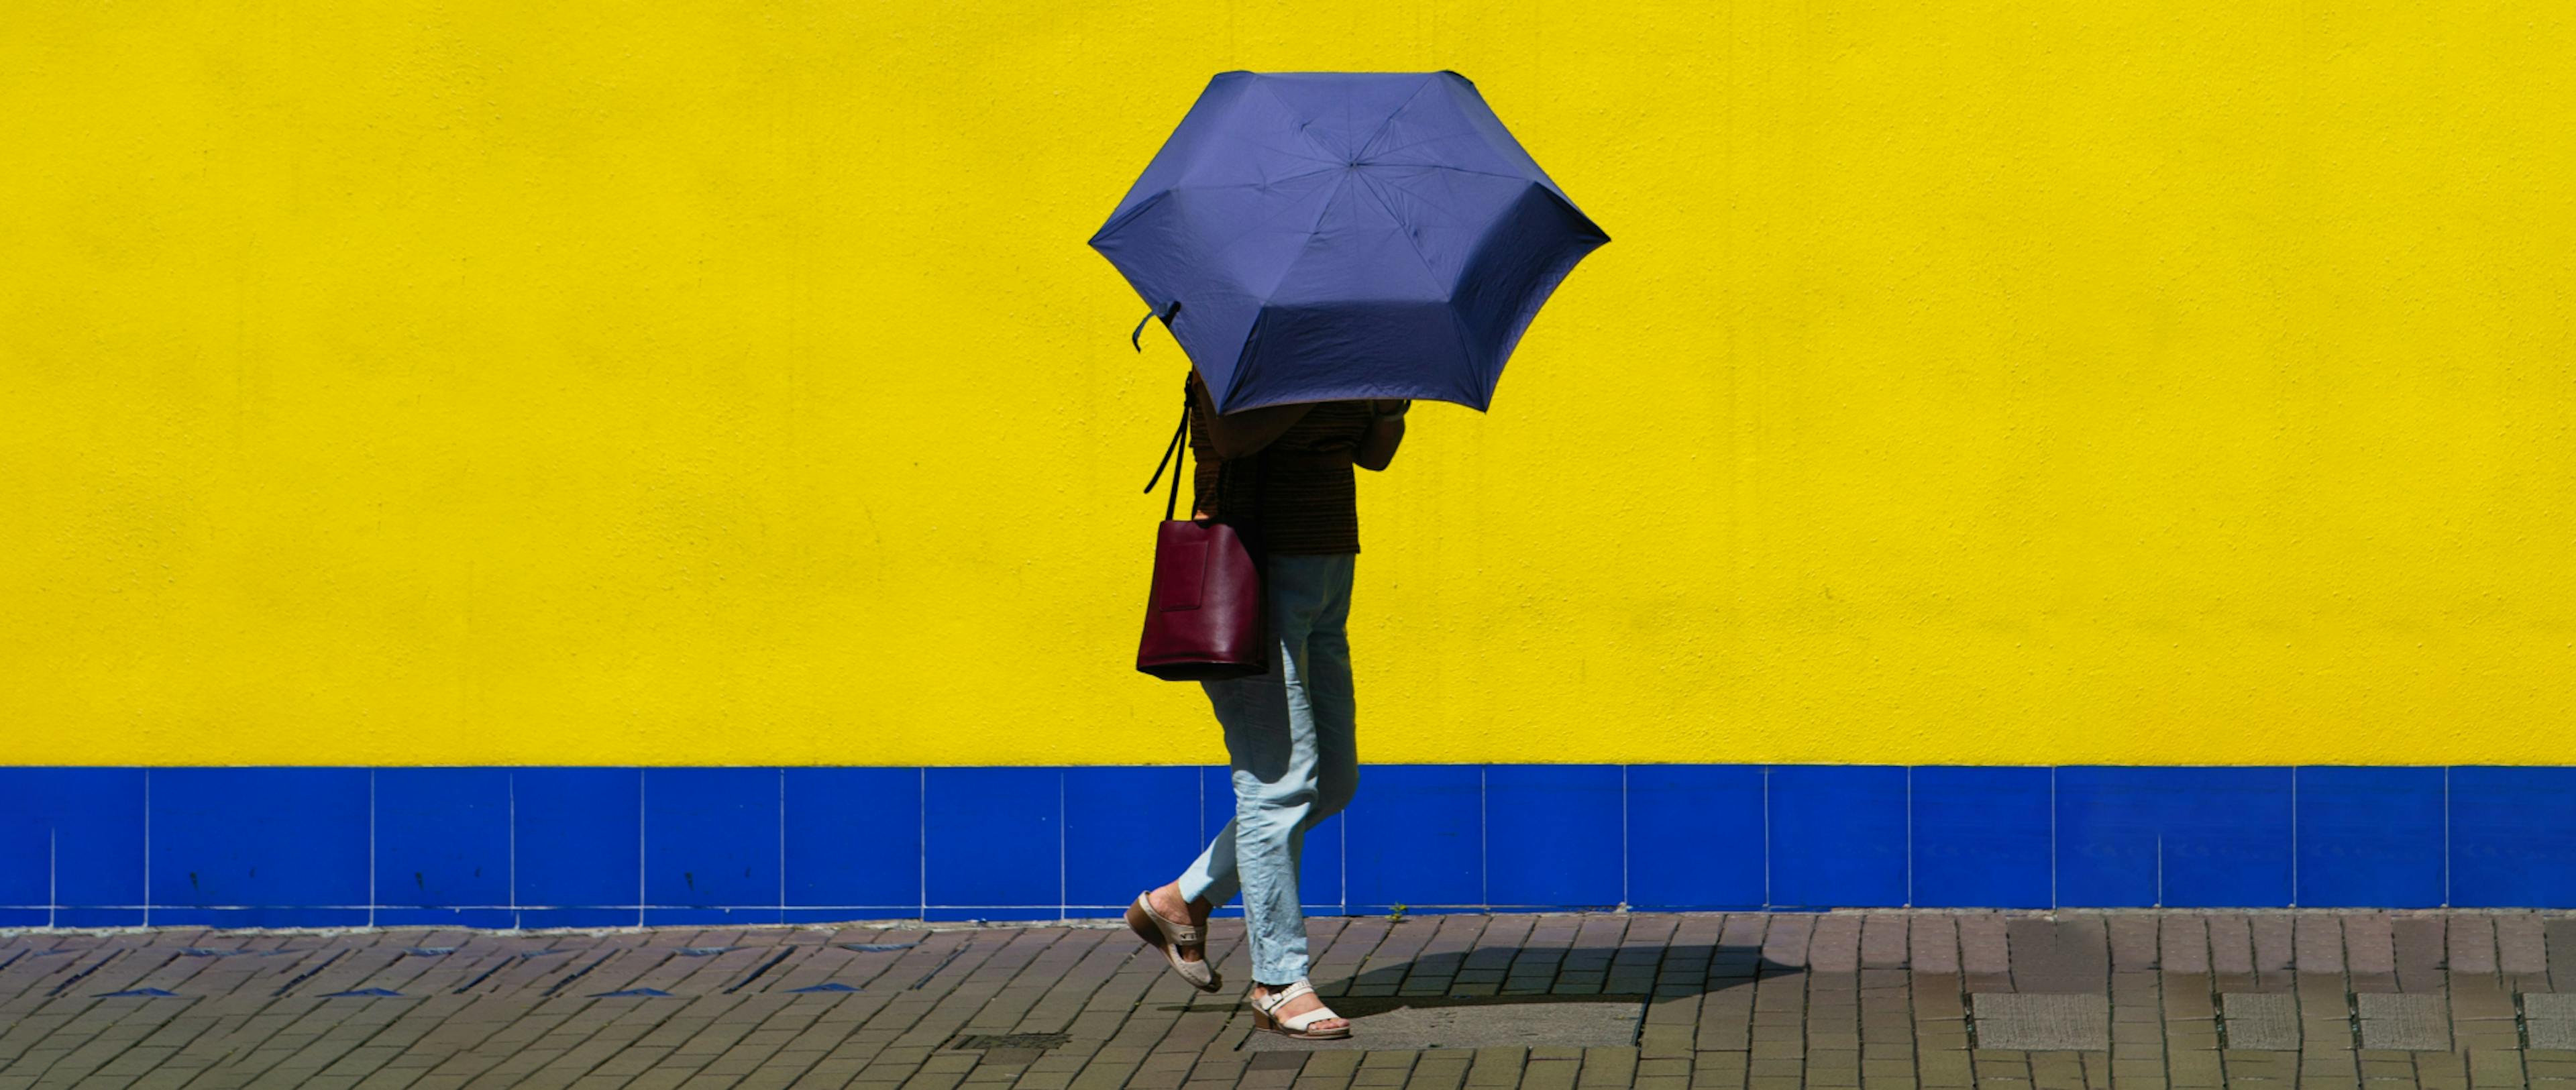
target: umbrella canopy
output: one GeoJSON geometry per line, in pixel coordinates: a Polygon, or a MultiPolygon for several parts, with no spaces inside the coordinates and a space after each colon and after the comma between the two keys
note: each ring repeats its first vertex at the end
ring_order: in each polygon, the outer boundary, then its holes
{"type": "Polygon", "coordinates": [[[1487,409],[1506,359],[1540,306],[1582,257],[1608,240],[1513,139],[1465,77],[1442,73],[1224,73],[1216,75],[1102,228],[1090,240],[1167,324],[1226,413],[1271,404],[1366,398],[1420,398],[1487,409]]]}

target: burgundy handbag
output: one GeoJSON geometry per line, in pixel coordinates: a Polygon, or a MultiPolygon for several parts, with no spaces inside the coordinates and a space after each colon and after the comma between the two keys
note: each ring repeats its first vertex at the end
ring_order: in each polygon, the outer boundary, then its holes
{"type": "MultiPolygon", "coordinates": [[[[1261,580],[1254,557],[1235,527],[1213,518],[1204,521],[1174,518],[1190,419],[1190,399],[1185,382],[1184,410],[1179,430],[1145,490],[1149,494],[1168,466],[1173,477],[1165,518],[1159,525],[1150,597],[1137,658],[1137,670],[1167,680],[1220,680],[1268,673],[1267,639],[1261,580]]],[[[1223,476],[1235,459],[1219,463],[1219,496],[1224,495],[1223,476]]]]}

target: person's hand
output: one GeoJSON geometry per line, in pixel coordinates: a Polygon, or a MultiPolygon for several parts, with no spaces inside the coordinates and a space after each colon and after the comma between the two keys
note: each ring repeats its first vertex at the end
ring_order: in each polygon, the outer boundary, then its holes
{"type": "Polygon", "coordinates": [[[1372,399],[1369,403],[1373,416],[1381,418],[1400,415],[1409,410],[1411,399],[1372,399]]]}

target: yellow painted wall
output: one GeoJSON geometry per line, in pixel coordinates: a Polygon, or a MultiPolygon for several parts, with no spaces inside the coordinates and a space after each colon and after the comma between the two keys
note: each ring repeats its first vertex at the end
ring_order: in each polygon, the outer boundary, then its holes
{"type": "Polygon", "coordinates": [[[1614,241],[1575,272],[1521,344],[1490,415],[1427,405],[1390,473],[1364,476],[1353,635],[1369,761],[2226,762],[2576,762],[2576,139],[2576,20],[2553,4],[2368,2],[1196,3],[103,4],[29,0],[0,45],[0,724],[7,763],[1105,763],[1221,760],[1204,698],[1131,671],[1159,499],[1137,492],[1171,427],[1183,358],[1158,328],[1140,358],[1125,341],[1143,306],[1084,243],[1214,71],[1458,69],[1614,241]]]}

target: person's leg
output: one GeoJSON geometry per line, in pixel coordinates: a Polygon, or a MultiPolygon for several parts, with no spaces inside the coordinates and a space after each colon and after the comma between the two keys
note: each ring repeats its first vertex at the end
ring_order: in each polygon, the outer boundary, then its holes
{"type": "Polygon", "coordinates": [[[1329,585],[1330,557],[1271,556],[1265,572],[1265,603],[1273,637],[1271,670],[1266,675],[1207,685],[1211,701],[1225,732],[1237,805],[1235,817],[1180,879],[1179,893],[1221,904],[1223,895],[1241,891],[1257,981],[1284,985],[1304,975],[1307,969],[1305,931],[1297,890],[1294,845],[1316,800],[1316,730],[1304,676],[1308,633],[1329,585]]]}
{"type": "MultiPolygon", "coordinates": [[[[1222,728],[1232,768],[1274,760],[1267,749],[1285,745],[1288,733],[1284,715],[1268,714],[1273,702],[1262,700],[1260,691],[1248,691],[1261,677],[1200,682],[1222,728]]],[[[1230,902],[1241,888],[1236,850],[1237,822],[1231,817],[1171,887],[1177,900],[1186,904],[1193,917],[1203,923],[1205,910],[1230,902]]],[[[1280,668],[1275,660],[1270,667],[1274,676],[1280,668]]],[[[1277,646],[1272,647],[1274,660],[1280,655],[1277,646]]],[[[1167,910],[1168,918],[1179,919],[1167,910]]]]}
{"type": "Polygon", "coordinates": [[[1230,780],[1237,797],[1237,816],[1229,819],[1175,883],[1177,898],[1192,907],[1223,905],[1240,893],[1243,880],[1240,856],[1247,776],[1259,798],[1263,784],[1291,782],[1304,778],[1297,770],[1312,767],[1311,755],[1301,757],[1296,749],[1298,729],[1292,718],[1288,698],[1294,663],[1306,654],[1302,611],[1295,607],[1297,557],[1271,557],[1265,562],[1265,607],[1272,640],[1268,672],[1262,675],[1200,683],[1222,728],[1232,771],[1230,780]]]}
{"type": "MultiPolygon", "coordinates": [[[[1299,891],[1304,833],[1346,805],[1356,785],[1357,772],[1348,652],[1343,633],[1347,620],[1352,554],[1302,557],[1295,605],[1305,634],[1303,654],[1292,661],[1295,671],[1285,694],[1300,745],[1311,758],[1299,789],[1299,804],[1273,810],[1281,821],[1294,817],[1283,831],[1288,861],[1283,901],[1272,913],[1282,923],[1274,957],[1268,958],[1256,947],[1254,999],[1261,999],[1306,976],[1309,970],[1306,933],[1299,891]]],[[[1321,997],[1306,995],[1288,1001],[1275,1012],[1278,1017],[1292,1017],[1324,1008],[1321,997]]],[[[1330,1017],[1317,1020],[1309,1029],[1328,1030],[1349,1025],[1346,1019],[1330,1017]]],[[[1252,902],[1251,882],[1246,883],[1247,906],[1252,902]]]]}
{"type": "Polygon", "coordinates": [[[1335,565],[1325,573],[1325,596],[1308,635],[1306,677],[1317,730],[1317,800],[1306,821],[1309,828],[1340,812],[1354,798],[1360,774],[1356,749],[1355,700],[1349,649],[1346,632],[1356,554],[1337,554],[1335,565]]]}

